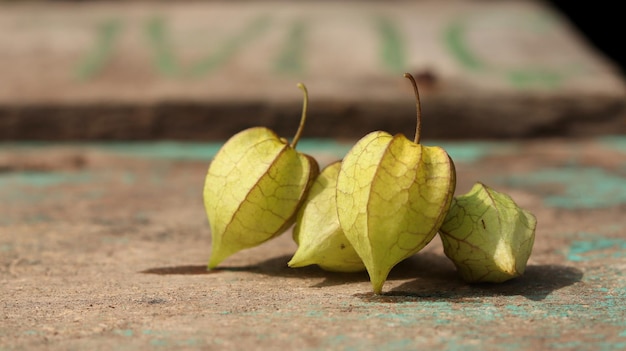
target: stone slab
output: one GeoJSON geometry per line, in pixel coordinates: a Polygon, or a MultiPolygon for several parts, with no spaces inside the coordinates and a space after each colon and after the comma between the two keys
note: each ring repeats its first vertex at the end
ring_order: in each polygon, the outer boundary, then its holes
{"type": "MultiPolygon", "coordinates": [[[[290,231],[260,246],[231,256],[218,270],[208,274],[205,268],[210,252],[210,234],[200,195],[207,166],[220,143],[5,143],[0,146],[0,350],[199,350],[296,350],[590,350],[622,351],[626,346],[626,143],[623,135],[589,139],[547,139],[513,142],[438,142],[426,139],[425,144],[439,144],[446,148],[457,165],[458,195],[467,192],[476,180],[509,194],[521,206],[536,214],[538,221],[535,244],[525,275],[503,284],[471,285],[462,282],[447,258],[437,237],[422,251],[394,268],[381,296],[373,296],[367,275],[327,273],[315,267],[292,269],[285,265],[296,250],[290,231]]],[[[324,165],[344,156],[351,143],[311,139],[299,142],[300,150],[311,154],[324,165]]]]}
{"type": "Polygon", "coordinates": [[[493,138],[534,136],[595,135],[626,131],[626,85],[616,66],[588,45],[559,13],[540,1],[484,2],[480,1],[300,2],[265,1],[261,2],[186,1],[168,2],[0,2],[0,138],[6,140],[153,139],[213,140],[226,138],[235,131],[254,125],[268,125],[282,134],[293,134],[299,114],[302,94],[294,87],[298,81],[309,86],[311,123],[307,131],[309,137],[358,137],[376,128],[407,133],[414,129],[414,105],[411,89],[402,74],[407,71],[417,76],[422,92],[426,136],[441,138],[493,138]]]}

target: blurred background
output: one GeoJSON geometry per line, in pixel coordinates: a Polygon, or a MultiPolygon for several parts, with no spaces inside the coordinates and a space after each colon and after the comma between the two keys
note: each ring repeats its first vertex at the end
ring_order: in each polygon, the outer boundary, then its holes
{"type": "Polygon", "coordinates": [[[577,8],[565,1],[460,1],[130,1],[0,1],[0,140],[223,140],[247,126],[265,125],[286,136],[293,135],[299,121],[302,96],[295,84],[306,83],[310,94],[309,117],[304,137],[317,138],[353,139],[375,129],[411,135],[415,128],[415,106],[411,87],[402,74],[410,71],[416,78],[420,88],[423,116],[423,137],[445,139],[492,139],[544,137],[570,137],[622,134],[626,131],[626,99],[624,57],[606,15],[618,11],[607,7],[577,8]]]}

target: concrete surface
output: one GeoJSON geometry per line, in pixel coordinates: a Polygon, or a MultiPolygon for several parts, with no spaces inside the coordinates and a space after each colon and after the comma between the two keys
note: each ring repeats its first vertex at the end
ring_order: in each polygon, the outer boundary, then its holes
{"type": "MultiPolygon", "coordinates": [[[[626,139],[622,136],[581,139],[544,139],[522,142],[438,142],[426,139],[423,143],[444,145],[457,164],[458,194],[468,191],[476,180],[510,194],[519,205],[533,212],[538,220],[535,244],[525,276],[502,284],[470,285],[461,282],[436,237],[423,251],[394,268],[381,296],[374,296],[366,274],[331,274],[314,267],[291,269],[286,264],[296,249],[289,232],[263,245],[231,256],[218,271],[208,273],[205,268],[210,252],[210,235],[201,200],[203,181],[210,159],[220,144],[156,142],[152,143],[3,143],[0,148],[0,350],[369,350],[624,350],[626,344],[626,139]]],[[[301,141],[298,148],[315,156],[323,165],[344,155],[350,143],[310,139],[301,141]]]]}

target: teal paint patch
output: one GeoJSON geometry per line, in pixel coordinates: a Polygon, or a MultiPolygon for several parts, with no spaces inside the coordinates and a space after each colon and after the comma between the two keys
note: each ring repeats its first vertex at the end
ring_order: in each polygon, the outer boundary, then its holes
{"type": "Polygon", "coordinates": [[[406,71],[406,57],[407,57],[404,38],[396,24],[392,19],[382,16],[376,18],[376,26],[378,30],[381,44],[380,53],[380,58],[383,65],[390,73],[398,74],[406,71]]]}
{"type": "Polygon", "coordinates": [[[280,74],[293,75],[302,73],[304,70],[304,63],[306,44],[306,38],[308,31],[308,26],[303,20],[295,20],[292,24],[288,34],[286,42],[284,46],[277,56],[275,67],[276,72],[280,74]]]}
{"type": "MultiPolygon", "coordinates": [[[[210,161],[224,144],[224,142],[204,143],[190,143],[180,142],[165,141],[161,142],[120,142],[108,143],[93,145],[98,148],[114,153],[122,155],[145,158],[182,160],[199,160],[210,161]]],[[[327,139],[301,139],[298,143],[297,150],[301,152],[314,155],[322,153],[330,154],[342,159],[352,146],[327,139]]]]}
{"type": "Polygon", "coordinates": [[[194,338],[190,338],[183,340],[180,342],[178,343],[182,346],[194,346],[201,345],[202,343],[202,339],[194,338]]]}
{"type": "Polygon", "coordinates": [[[168,345],[168,341],[164,339],[156,338],[157,339],[152,339],[151,338],[150,343],[152,346],[163,347],[167,347],[168,345]]]}
{"type": "Polygon", "coordinates": [[[153,55],[153,61],[158,71],[167,76],[201,77],[214,70],[218,69],[247,44],[257,37],[264,33],[270,26],[271,22],[268,16],[263,15],[254,19],[245,27],[239,32],[227,38],[221,45],[217,45],[213,53],[199,60],[188,67],[181,67],[174,53],[174,49],[173,41],[169,37],[169,31],[163,19],[159,17],[154,17],[147,22],[145,28],[145,33],[149,44],[152,49],[153,55]]]}
{"type": "Polygon", "coordinates": [[[165,347],[169,346],[168,337],[169,333],[158,331],[147,329],[142,331],[142,334],[148,336],[152,336],[154,337],[149,340],[150,345],[157,347],[165,347]]]}
{"type": "Polygon", "coordinates": [[[172,46],[168,37],[167,29],[164,22],[163,18],[158,17],[150,18],[145,25],[145,31],[149,44],[153,51],[153,61],[155,66],[162,74],[172,76],[179,72],[178,64],[173,52],[172,46]]]}
{"type": "Polygon", "coordinates": [[[531,311],[524,305],[514,305],[510,304],[504,306],[505,311],[509,314],[514,316],[519,317],[526,319],[530,319],[532,316],[531,311]]]}
{"type": "Polygon", "coordinates": [[[466,32],[465,23],[461,19],[456,21],[452,21],[444,31],[444,42],[447,48],[455,59],[464,67],[474,71],[484,69],[484,66],[480,59],[475,56],[467,45],[465,37],[466,32]]]}
{"type": "Polygon", "coordinates": [[[307,349],[308,351],[327,350],[331,349],[336,350],[354,351],[361,350],[377,350],[396,351],[413,350],[417,349],[418,343],[414,340],[406,338],[402,338],[394,340],[385,340],[376,344],[371,340],[367,340],[361,337],[340,334],[327,337],[317,348],[307,349]]]}
{"type": "Polygon", "coordinates": [[[565,342],[556,342],[550,343],[550,347],[556,349],[568,349],[575,350],[583,348],[584,345],[585,347],[585,343],[581,341],[569,341],[565,342]]]}
{"type": "Polygon", "coordinates": [[[162,142],[118,142],[98,144],[92,145],[98,148],[114,153],[127,156],[146,158],[162,159],[185,160],[211,160],[224,143],[189,143],[164,141],[162,142]]]}
{"type": "Polygon", "coordinates": [[[489,156],[507,154],[515,152],[516,148],[515,144],[510,143],[480,142],[446,142],[426,141],[421,144],[428,146],[439,146],[445,149],[454,162],[469,163],[475,163],[489,156]]]}
{"type": "Polygon", "coordinates": [[[306,153],[312,155],[321,154],[325,154],[334,156],[341,159],[349,152],[353,145],[353,144],[340,143],[329,139],[316,139],[310,138],[308,139],[302,139],[298,142],[297,149],[301,152],[306,153]]]}
{"type": "Polygon", "coordinates": [[[306,312],[305,316],[310,317],[312,317],[319,318],[324,316],[324,312],[317,310],[311,310],[306,312]]]}
{"type": "Polygon", "coordinates": [[[622,337],[626,337],[626,329],[620,333],[619,336],[622,337]]]}
{"type": "MultiPolygon", "coordinates": [[[[139,337],[144,336],[148,338],[148,342],[151,346],[161,348],[171,348],[178,349],[181,347],[197,347],[206,346],[206,342],[202,336],[183,337],[170,331],[163,331],[147,329],[143,330],[139,333],[135,333],[132,329],[116,329],[112,333],[125,337],[131,337],[135,336],[139,337]]],[[[209,342],[214,345],[219,345],[225,342],[219,338],[214,338],[209,342]]]]}
{"type": "Polygon", "coordinates": [[[391,322],[405,325],[409,325],[413,324],[415,320],[413,315],[409,313],[399,312],[393,313],[379,313],[372,316],[377,319],[384,320],[391,322]]]}
{"type": "MultiPolygon", "coordinates": [[[[412,302],[399,303],[396,309],[388,312],[375,314],[373,317],[409,327],[419,327],[423,320],[414,318],[416,315],[425,316],[424,320],[432,322],[436,325],[446,326],[451,324],[455,318],[461,315],[465,318],[469,318],[480,323],[489,323],[502,318],[502,314],[499,308],[490,303],[475,302],[466,302],[461,304],[457,304],[446,301],[421,301],[416,303],[412,302]]],[[[365,303],[364,306],[370,306],[377,303],[365,303]]]]}
{"type": "Polygon", "coordinates": [[[500,79],[508,83],[511,87],[521,90],[555,90],[561,88],[564,82],[572,77],[587,74],[588,69],[576,60],[562,62],[558,64],[549,61],[530,65],[514,65],[492,59],[479,53],[484,52],[484,48],[475,49],[467,38],[468,34],[477,29],[484,30],[489,26],[491,31],[506,30],[540,38],[559,30],[554,17],[544,14],[539,14],[532,12],[524,12],[516,13],[514,17],[497,11],[490,14],[482,13],[479,17],[466,14],[449,22],[443,31],[443,43],[453,59],[463,68],[469,71],[500,79]]]}
{"type": "Polygon", "coordinates": [[[134,334],[133,330],[129,329],[117,329],[113,331],[115,334],[126,337],[132,337],[134,334]]]}
{"type": "Polygon", "coordinates": [[[534,70],[530,69],[522,70],[513,70],[507,73],[507,77],[512,86],[519,88],[526,88],[540,86],[545,88],[554,89],[560,87],[564,78],[562,73],[539,69],[534,70]]]}
{"type": "Polygon", "coordinates": [[[598,260],[604,260],[612,258],[622,258],[626,257],[626,240],[622,239],[602,238],[594,238],[594,239],[579,241],[575,241],[570,245],[567,257],[568,261],[578,262],[598,260]]]}
{"type": "MultiPolygon", "coordinates": [[[[528,321],[535,320],[552,320],[554,324],[558,329],[558,334],[575,330],[589,322],[598,323],[611,327],[619,326],[620,321],[623,319],[624,308],[617,305],[613,305],[611,300],[607,303],[606,299],[596,296],[584,301],[587,302],[592,301],[590,305],[577,303],[565,304],[558,297],[547,303],[541,304],[509,304],[503,307],[506,312],[503,317],[504,321],[513,318],[517,318],[528,321]],[[575,321],[569,328],[565,328],[557,327],[563,322],[575,321]]],[[[599,338],[601,339],[609,335],[602,335],[599,338]]],[[[554,332],[548,328],[545,332],[554,332]]]]}
{"type": "Polygon", "coordinates": [[[591,209],[604,208],[626,204],[626,178],[608,173],[600,168],[589,168],[574,167],[570,168],[559,168],[539,170],[529,174],[522,174],[496,178],[499,183],[514,187],[529,189],[540,192],[546,205],[557,208],[572,209],[591,209]]]}
{"type": "Polygon", "coordinates": [[[502,319],[502,315],[499,308],[490,303],[479,303],[473,303],[471,308],[467,309],[464,304],[465,315],[470,317],[472,320],[480,322],[494,322],[502,319]]]}
{"type": "Polygon", "coordinates": [[[414,345],[415,345],[415,341],[411,339],[397,339],[399,340],[394,340],[384,343],[380,345],[379,350],[411,350],[414,345]]]}
{"type": "Polygon", "coordinates": [[[611,136],[607,136],[598,138],[598,141],[605,146],[613,150],[626,154],[626,136],[620,135],[609,135],[611,136]]]}
{"type": "Polygon", "coordinates": [[[614,343],[602,341],[603,342],[594,343],[592,348],[589,347],[591,346],[589,343],[580,341],[569,341],[567,342],[554,342],[547,345],[550,349],[578,350],[590,350],[605,351],[622,350],[626,347],[626,343],[614,343]]]}
{"type": "Polygon", "coordinates": [[[626,288],[624,287],[620,289],[616,289],[611,293],[615,295],[606,295],[603,300],[596,304],[599,308],[606,312],[606,320],[610,321],[613,325],[621,327],[626,327],[626,319],[623,318],[626,314],[626,296],[623,292],[626,288]],[[620,294],[620,290],[622,291],[620,294]]]}
{"type": "MultiPolygon", "coordinates": [[[[201,161],[210,161],[223,145],[225,141],[213,142],[153,141],[155,142],[104,142],[72,143],[27,142],[7,143],[0,143],[0,146],[20,150],[34,150],[41,148],[57,146],[68,147],[93,148],[120,155],[135,157],[157,159],[201,161]]],[[[479,161],[484,158],[493,155],[509,154],[516,151],[516,145],[511,143],[479,142],[441,142],[434,140],[426,140],[421,143],[428,146],[440,146],[445,149],[455,162],[461,162],[470,163],[479,161]]],[[[314,156],[322,154],[334,156],[338,159],[342,159],[352,147],[353,143],[339,142],[333,139],[317,138],[302,138],[298,143],[297,150],[314,156]]],[[[131,184],[135,181],[134,176],[130,173],[125,176],[124,182],[131,184]]]]}
{"type": "Polygon", "coordinates": [[[86,81],[98,75],[106,64],[111,56],[113,51],[115,41],[121,31],[122,27],[120,20],[116,19],[110,19],[101,24],[97,29],[96,37],[97,36],[95,48],[79,63],[76,69],[76,75],[79,80],[86,81]]]}
{"type": "Polygon", "coordinates": [[[12,186],[48,187],[62,184],[83,183],[91,180],[91,176],[88,172],[74,173],[37,172],[9,172],[5,173],[0,173],[0,187],[12,186]]]}
{"type": "MultiPolygon", "coordinates": [[[[468,295],[461,299],[436,297],[405,301],[396,295],[384,296],[378,301],[366,299],[361,302],[352,302],[348,305],[354,308],[349,315],[336,318],[334,313],[309,313],[314,318],[321,318],[316,322],[342,323],[347,327],[333,334],[325,333],[315,346],[305,350],[418,350],[427,347],[456,351],[483,350],[491,345],[507,344],[506,350],[527,350],[539,344],[544,345],[554,343],[556,348],[572,340],[583,342],[587,349],[614,350],[617,344],[603,341],[609,338],[613,340],[622,330],[624,308],[619,289],[611,289],[611,298],[603,294],[590,290],[591,295],[581,297],[581,303],[569,303],[562,293],[551,295],[544,301],[523,302],[518,296],[496,295],[505,305],[485,303],[483,296],[468,295]],[[608,327],[605,334],[583,335],[578,338],[581,328],[591,323],[608,327]],[[539,320],[546,321],[532,334],[517,334],[515,325],[534,323],[539,320]],[[362,332],[358,334],[349,326],[371,324],[371,338],[363,339],[362,332]],[[407,337],[406,330],[417,331],[407,337]],[[446,323],[434,322],[435,318],[446,323]],[[444,331],[437,337],[437,331],[444,331]],[[494,327],[499,331],[492,333],[494,327]]],[[[268,315],[264,313],[244,314],[261,320],[257,322],[270,323],[294,317],[293,312],[279,311],[268,315]]],[[[308,311],[328,311],[328,306],[310,305],[308,311]]],[[[263,335],[267,339],[273,339],[274,335],[263,335]]],[[[343,302],[340,307],[348,307],[343,302]]]]}
{"type": "Polygon", "coordinates": [[[195,77],[201,76],[220,67],[233,57],[237,52],[243,48],[249,43],[267,31],[270,27],[272,22],[270,16],[266,15],[260,15],[251,21],[241,32],[237,33],[230,37],[217,47],[216,51],[211,55],[193,65],[186,73],[190,76],[195,77]]]}

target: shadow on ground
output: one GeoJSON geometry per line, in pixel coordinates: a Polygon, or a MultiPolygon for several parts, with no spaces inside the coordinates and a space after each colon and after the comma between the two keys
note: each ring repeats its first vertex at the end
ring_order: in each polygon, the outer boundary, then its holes
{"type": "MultiPolygon", "coordinates": [[[[444,256],[431,253],[420,253],[396,265],[388,277],[388,281],[399,280],[410,280],[380,295],[370,293],[356,294],[357,297],[373,302],[403,302],[429,299],[436,300],[447,299],[459,301],[479,297],[502,296],[522,296],[535,301],[543,300],[554,291],[580,281],[583,275],[581,271],[573,267],[558,265],[529,265],[524,275],[503,283],[468,284],[462,281],[451,262],[444,256]]],[[[208,271],[206,265],[189,265],[151,268],[140,272],[145,274],[174,275],[216,274],[225,271],[237,271],[291,278],[320,278],[324,280],[312,286],[321,287],[368,281],[367,272],[351,273],[343,273],[327,272],[315,266],[299,268],[290,268],[286,265],[291,256],[280,256],[263,261],[255,265],[245,266],[226,266],[208,271]]]]}
{"type": "Polygon", "coordinates": [[[489,283],[469,284],[462,280],[449,260],[445,256],[429,253],[417,255],[397,266],[401,272],[394,272],[406,278],[414,278],[380,295],[368,294],[362,294],[358,296],[369,301],[392,302],[399,302],[415,300],[433,299],[437,300],[446,299],[459,301],[479,297],[510,296],[522,296],[530,300],[539,301],[544,299],[554,291],[573,284],[580,281],[583,276],[582,271],[574,267],[559,265],[528,265],[523,276],[501,283],[489,283]]]}

